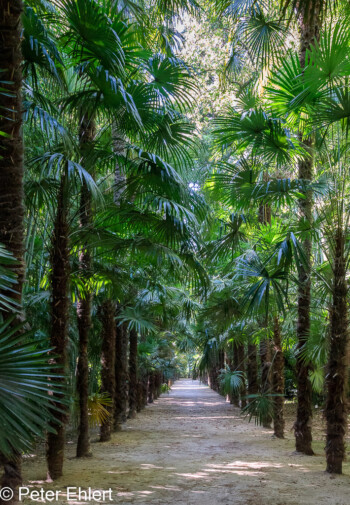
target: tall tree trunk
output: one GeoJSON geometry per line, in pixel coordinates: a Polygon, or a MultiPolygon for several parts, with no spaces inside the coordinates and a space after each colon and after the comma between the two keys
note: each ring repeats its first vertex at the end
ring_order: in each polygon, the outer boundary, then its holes
{"type": "MultiPolygon", "coordinates": [[[[296,372],[297,380],[297,416],[294,426],[296,445],[296,450],[307,455],[313,455],[311,423],[312,417],[312,389],[309,377],[310,365],[303,358],[300,352],[302,348],[305,344],[310,331],[311,278],[311,238],[306,238],[303,245],[308,266],[300,265],[298,278],[299,282],[298,287],[298,316],[296,332],[298,341],[297,346],[296,372]]],[[[299,203],[300,212],[302,221],[308,221],[311,227],[312,213],[312,194],[307,194],[305,199],[301,199],[299,203]]],[[[299,161],[299,179],[312,180],[313,159],[311,158],[299,161]]],[[[308,139],[304,142],[311,148],[312,146],[312,139],[308,139]]]]}
{"type": "Polygon", "coordinates": [[[157,400],[158,396],[158,382],[159,378],[158,376],[158,372],[154,372],[153,389],[153,399],[156,400],[157,400]]]}
{"type": "Polygon", "coordinates": [[[127,392],[128,370],[128,360],[127,356],[128,348],[128,339],[126,327],[123,325],[116,325],[116,343],[115,366],[115,373],[116,387],[115,402],[114,425],[114,431],[120,431],[123,423],[125,423],[127,418],[128,396],[127,392]]]}
{"type": "MultiPolygon", "coordinates": [[[[233,342],[233,371],[238,371],[239,369],[239,352],[237,342],[233,342]]],[[[237,407],[239,407],[239,392],[235,390],[231,393],[230,402],[232,404],[237,407]]]]}
{"type": "MultiPolygon", "coordinates": [[[[261,369],[261,393],[271,393],[271,363],[270,342],[268,334],[268,315],[259,321],[261,327],[266,329],[267,337],[265,340],[260,340],[259,350],[261,369]]],[[[267,204],[259,206],[258,222],[264,225],[271,225],[271,206],[267,204]]],[[[271,428],[272,419],[270,415],[267,415],[262,423],[265,428],[271,428]]],[[[264,180],[268,182],[269,176],[267,171],[264,175],[264,180]]]]}
{"type": "MultiPolygon", "coordinates": [[[[115,167],[115,176],[114,181],[115,185],[114,190],[114,203],[119,206],[124,189],[124,185],[126,177],[121,168],[119,161],[117,159],[115,167]]],[[[122,137],[118,135],[115,125],[112,130],[113,130],[113,151],[117,156],[123,154],[125,150],[125,141],[122,137]]]]}
{"type": "MultiPolygon", "coordinates": [[[[271,356],[270,343],[269,339],[265,339],[260,341],[259,351],[260,355],[261,369],[261,392],[267,394],[271,393],[271,356]]],[[[270,415],[267,415],[262,423],[265,428],[271,428],[272,419],[270,415]]],[[[264,326],[267,327],[267,322],[264,326]]]]}
{"type": "MultiPolygon", "coordinates": [[[[70,273],[69,258],[68,230],[67,215],[67,186],[66,182],[67,174],[61,176],[61,182],[58,200],[58,204],[52,239],[50,259],[51,265],[51,322],[50,333],[51,345],[55,356],[55,361],[59,366],[56,373],[60,376],[64,376],[67,362],[66,356],[67,352],[68,327],[69,311],[69,277],[70,273]]],[[[63,405],[58,405],[60,412],[54,411],[56,421],[52,421],[51,425],[56,431],[56,433],[48,433],[47,452],[47,459],[49,476],[54,480],[62,476],[63,470],[65,439],[65,425],[67,421],[67,408],[63,405]]],[[[56,382],[61,382],[64,386],[65,378],[56,378],[56,382]]]]}
{"type": "Polygon", "coordinates": [[[274,410],[274,435],[279,438],[284,438],[284,428],[285,424],[284,415],[284,358],[281,343],[281,334],[278,316],[274,316],[274,351],[272,373],[272,381],[273,393],[277,395],[274,399],[273,412],[274,410]]]}
{"type": "Polygon", "coordinates": [[[143,382],[142,378],[139,378],[137,382],[137,402],[136,411],[137,413],[141,412],[144,407],[143,398],[143,382]]]}
{"type": "Polygon", "coordinates": [[[220,395],[222,392],[221,387],[219,379],[221,372],[225,367],[225,353],[223,350],[219,350],[218,353],[218,361],[216,371],[217,391],[220,395]]]}
{"type": "Polygon", "coordinates": [[[154,397],[153,399],[154,389],[154,373],[152,370],[149,375],[148,388],[148,403],[153,403],[154,397]]]}
{"type": "MultiPolygon", "coordinates": [[[[311,426],[312,414],[312,390],[309,378],[309,366],[298,352],[296,364],[297,384],[297,417],[294,427],[297,451],[309,455],[313,455],[311,426]]],[[[298,277],[298,317],[296,330],[298,343],[296,348],[299,352],[304,345],[310,332],[311,279],[311,238],[306,238],[303,243],[308,266],[300,265],[298,277]]],[[[319,37],[321,23],[320,0],[305,3],[309,11],[301,12],[299,17],[300,41],[299,59],[302,68],[305,67],[306,52],[319,37]]],[[[313,137],[308,137],[304,142],[305,146],[309,151],[310,156],[299,161],[299,179],[309,181],[313,180],[313,159],[312,155],[313,137]]],[[[312,217],[312,191],[305,193],[305,197],[299,200],[300,219],[311,227],[312,217]]],[[[303,139],[303,132],[299,132],[299,137],[303,139]]]]}
{"type": "Polygon", "coordinates": [[[24,223],[23,160],[22,111],[22,99],[21,92],[22,80],[21,27],[20,18],[23,6],[21,0],[0,0],[0,58],[1,80],[9,83],[1,83],[1,87],[6,89],[11,96],[6,95],[0,91],[0,132],[7,134],[0,136],[1,155],[0,160],[0,242],[18,259],[18,265],[10,267],[17,275],[16,294],[11,293],[11,297],[15,297],[21,303],[22,295],[22,289],[25,271],[24,260],[24,223]]]}
{"type": "Polygon", "coordinates": [[[130,329],[129,336],[129,411],[128,418],[132,419],[136,417],[137,405],[137,358],[138,340],[137,331],[134,329],[130,329]]]}
{"type": "Polygon", "coordinates": [[[160,372],[156,372],[155,375],[154,384],[154,399],[158,399],[160,395],[160,381],[161,383],[160,376],[160,372]]]}
{"type": "MultiPolygon", "coordinates": [[[[248,361],[247,368],[248,390],[248,395],[254,395],[258,394],[259,387],[258,382],[258,374],[257,353],[257,349],[255,343],[248,343],[248,361]]],[[[253,401],[250,398],[249,401],[253,401]]]]}
{"type": "Polygon", "coordinates": [[[100,318],[102,325],[102,330],[101,377],[101,393],[106,393],[112,402],[110,406],[106,407],[110,415],[102,424],[100,431],[100,441],[103,442],[110,440],[113,422],[114,407],[115,399],[115,361],[116,339],[115,308],[115,305],[109,298],[102,303],[100,313],[100,318]]]}
{"type": "MultiPolygon", "coordinates": [[[[238,370],[244,374],[245,372],[245,351],[244,344],[242,343],[238,343],[237,347],[238,361],[238,370]]],[[[246,405],[246,391],[245,382],[243,378],[243,383],[239,393],[240,393],[241,408],[244,408],[246,405]]]]}
{"type": "Polygon", "coordinates": [[[142,379],[142,396],[143,408],[147,406],[148,400],[148,375],[149,374],[145,373],[142,379]]]}
{"type": "MultiPolygon", "coordinates": [[[[0,93],[0,132],[7,134],[0,136],[1,155],[0,160],[0,241],[18,260],[17,265],[11,268],[17,273],[16,294],[11,293],[11,297],[15,298],[21,304],[25,268],[23,256],[24,232],[23,175],[23,146],[22,123],[22,97],[21,93],[22,79],[22,67],[21,38],[22,29],[20,19],[23,7],[22,0],[0,0],[0,58],[1,80],[9,84],[2,83],[0,86],[8,90],[8,94],[0,93]]],[[[4,467],[4,474],[0,480],[1,487],[9,487],[15,491],[17,486],[21,484],[21,457],[15,453],[13,458],[0,457],[1,463],[4,467]]],[[[2,314],[5,318],[7,314],[2,314]]]]}
{"type": "MultiPolygon", "coordinates": [[[[228,353],[225,353],[225,368],[228,367],[231,372],[233,367],[231,355],[230,355],[233,351],[230,349],[228,353]]],[[[233,404],[233,396],[231,391],[229,391],[229,392],[226,399],[229,400],[230,404],[233,404]]]]}
{"type": "MultiPolygon", "coordinates": [[[[92,294],[88,284],[91,273],[91,254],[88,246],[84,245],[79,255],[79,268],[81,279],[83,283],[83,288],[79,295],[77,305],[77,318],[79,338],[79,353],[77,369],[77,391],[79,399],[79,424],[78,428],[77,457],[86,457],[91,456],[89,434],[88,411],[89,380],[88,349],[89,336],[92,323],[91,321],[92,294]]],[[[80,127],[80,146],[83,159],[87,152],[91,151],[91,142],[93,142],[95,134],[95,128],[94,121],[89,117],[82,115],[80,127]]],[[[81,228],[87,228],[92,225],[92,210],[91,195],[85,181],[81,187],[80,206],[80,212],[79,219],[81,228]]]]}
{"type": "Polygon", "coordinates": [[[158,372],[157,381],[157,398],[159,398],[161,394],[162,378],[162,372],[160,372],[162,371],[158,372]]]}
{"type": "MultiPolygon", "coordinates": [[[[147,404],[147,394],[148,376],[147,372],[144,368],[140,368],[139,364],[138,366],[137,375],[138,375],[137,398],[137,412],[139,412],[143,410],[147,404]]],[[[140,338],[140,342],[144,342],[146,337],[142,336],[140,338]]]]}
{"type": "Polygon", "coordinates": [[[347,425],[347,393],[348,371],[348,317],[346,267],[345,251],[345,237],[342,229],[338,228],[335,235],[335,252],[333,272],[333,297],[331,314],[329,354],[326,381],[327,393],[325,411],[327,426],[326,448],[327,472],[341,474],[343,461],[345,456],[345,436],[347,425]]]}

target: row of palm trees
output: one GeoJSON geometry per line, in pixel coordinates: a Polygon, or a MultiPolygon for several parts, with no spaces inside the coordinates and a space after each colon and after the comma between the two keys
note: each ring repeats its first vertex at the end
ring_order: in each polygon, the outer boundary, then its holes
{"type": "Polygon", "coordinates": [[[34,438],[47,436],[48,469],[53,480],[63,475],[65,432],[69,418],[78,426],[77,458],[91,455],[89,431],[93,421],[100,426],[100,440],[105,441],[160,391],[161,384],[181,370],[180,351],[191,356],[199,349],[203,354],[199,370],[208,372],[211,385],[218,390],[221,382],[230,399],[267,426],[273,421],[276,436],[283,437],[284,368],[294,374],[298,399],[295,433],[297,450],[311,455],[312,388],[327,386],[327,471],[341,473],[346,422],[348,214],[347,136],[349,39],[345,6],[328,10],[326,2],[285,2],[283,6],[258,2],[212,0],[213,16],[231,15],[233,50],[225,76],[236,91],[234,103],[212,120],[209,141],[204,145],[188,117],[198,91],[195,74],[177,54],[183,35],[177,32],[176,19],[183,12],[204,15],[199,2],[180,0],[142,2],[77,0],[11,2],[0,0],[2,23],[1,70],[0,247],[0,297],[3,388],[0,397],[9,429],[1,430],[0,447],[5,473],[1,484],[15,487],[20,481],[20,454],[34,438]],[[209,143],[211,173],[202,170],[203,148],[209,143]],[[8,390],[18,401],[16,410],[5,402],[8,390]],[[294,49],[291,35],[299,28],[300,50],[294,49]],[[21,350],[23,362],[14,356],[21,350]]]}
{"type": "MultiPolygon", "coordinates": [[[[69,416],[77,410],[77,458],[91,455],[89,429],[94,419],[101,427],[100,441],[107,441],[114,430],[159,394],[162,383],[175,374],[179,365],[173,341],[194,311],[188,289],[206,281],[206,275],[196,258],[196,225],[206,210],[203,201],[189,185],[192,152],[196,149],[192,125],[185,115],[197,89],[189,68],[174,53],[175,41],[170,23],[180,8],[194,8],[185,2],[152,2],[146,7],[140,3],[90,0],[62,0],[57,1],[0,2],[2,37],[1,141],[2,145],[0,202],[3,276],[0,288],[3,344],[7,350],[9,338],[12,346],[11,363],[16,362],[16,376],[11,376],[5,352],[2,370],[4,384],[12,383],[11,393],[18,401],[15,412],[7,411],[12,429],[2,430],[0,447],[5,472],[1,484],[14,487],[21,482],[20,453],[34,437],[47,435],[47,461],[50,478],[56,479],[63,475],[65,432],[69,416]],[[15,360],[19,342],[27,354],[27,364],[15,360]]],[[[2,395],[9,390],[3,385],[2,395]]]]}
{"type": "Polygon", "coordinates": [[[348,144],[347,69],[349,54],[349,32],[346,5],[339,3],[336,9],[325,2],[286,2],[279,13],[277,5],[266,6],[257,2],[214,2],[216,8],[234,16],[234,49],[253,61],[248,81],[246,66],[241,78],[237,67],[234,76],[237,88],[235,103],[213,120],[213,175],[204,188],[212,204],[220,229],[206,228],[207,243],[202,256],[209,261],[212,284],[211,292],[199,318],[200,339],[204,350],[200,368],[213,374],[216,389],[219,370],[229,366],[222,380],[224,385],[231,382],[232,390],[246,388],[240,375],[247,366],[249,406],[244,406],[246,394],[242,394],[243,409],[259,418],[267,426],[273,417],[276,436],[283,436],[283,353],[293,353],[297,400],[297,415],[294,427],[297,451],[312,455],[312,387],[324,383],[327,391],[325,399],[327,472],[341,473],[345,453],[348,329],[348,291],[347,282],[348,252],[348,189],[347,158],[348,144]],[[260,386],[257,392],[257,344],[260,352],[260,386]],[[298,27],[301,46],[295,50],[292,36],[298,27]]]}

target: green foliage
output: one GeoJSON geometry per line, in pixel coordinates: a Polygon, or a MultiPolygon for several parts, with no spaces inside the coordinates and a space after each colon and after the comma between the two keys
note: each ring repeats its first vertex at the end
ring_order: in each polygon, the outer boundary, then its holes
{"type": "MultiPolygon", "coordinates": [[[[349,236],[348,119],[350,115],[349,84],[349,20],[333,7],[318,40],[306,51],[304,68],[296,47],[295,13],[305,20],[314,13],[309,1],[262,2],[257,0],[165,0],[138,1],[56,0],[52,2],[27,0],[23,15],[23,91],[25,159],[26,263],[25,308],[36,331],[36,337],[13,333],[4,322],[5,348],[2,359],[15,359],[6,352],[24,353],[28,341],[28,354],[39,352],[32,365],[44,367],[41,336],[50,334],[51,240],[61,187],[66,211],[69,252],[70,288],[69,368],[70,396],[74,397],[78,334],[75,316],[77,299],[92,294],[92,326],[89,345],[90,415],[92,426],[101,425],[109,416],[110,399],[99,393],[100,380],[101,324],[98,318],[100,304],[108,298],[116,304],[116,324],[138,331],[138,375],[145,378],[150,371],[164,371],[166,378],[194,368],[201,374],[222,368],[224,353],[231,360],[232,342],[254,346],[272,337],[272,318],[281,320],[282,345],[286,361],[286,388],[292,395],[295,388],[296,341],[295,324],[300,271],[311,269],[313,311],[311,329],[298,355],[313,368],[310,377],[315,392],[322,390],[328,352],[329,310],[336,287],[333,281],[335,241],[334,229],[343,229],[345,261],[349,262],[349,236]],[[302,160],[313,161],[318,176],[312,180],[298,177],[302,160]],[[310,198],[315,203],[313,217],[300,218],[299,207],[310,198]],[[89,225],[82,225],[81,192],[87,193],[89,225]],[[82,273],[81,264],[82,249],[91,256],[91,267],[82,273]],[[305,239],[312,239],[311,262],[304,247],[305,239]]],[[[16,261],[0,244],[0,310],[9,313],[20,310],[16,295],[16,261]]],[[[25,403],[18,384],[18,397],[30,414],[14,422],[13,449],[22,450],[34,435],[42,436],[34,400],[25,403]]],[[[260,424],[271,416],[274,394],[270,391],[251,396],[244,412],[260,424]]],[[[245,386],[245,374],[228,368],[220,373],[223,394],[241,393],[245,386]]],[[[44,426],[51,417],[44,406],[44,426]]],[[[39,379],[40,401],[46,396],[39,379]]]]}
{"type": "Polygon", "coordinates": [[[20,306],[15,296],[19,294],[16,289],[17,277],[15,271],[12,271],[11,268],[15,268],[18,263],[11,253],[6,250],[5,247],[0,244],[0,311],[10,312],[19,310],[20,306]]]}
{"type": "Polygon", "coordinates": [[[242,390],[242,387],[245,383],[245,375],[243,372],[234,370],[232,371],[228,368],[220,371],[219,380],[222,394],[226,396],[226,395],[237,394],[242,390]]]}
{"type": "Polygon", "coordinates": [[[255,395],[247,395],[248,404],[242,409],[242,413],[243,413],[249,418],[249,422],[254,418],[256,424],[261,425],[265,424],[269,420],[273,419],[273,398],[279,395],[266,392],[262,392],[255,395]]]}
{"type": "Polygon", "coordinates": [[[36,438],[44,438],[46,431],[53,431],[50,422],[54,418],[55,410],[60,407],[53,407],[52,399],[59,403],[63,401],[60,397],[64,392],[61,385],[55,382],[56,373],[55,366],[49,363],[47,341],[43,339],[33,340],[33,332],[25,331],[25,323],[16,323],[16,316],[12,316],[0,324],[0,406],[1,410],[0,431],[0,452],[9,457],[15,452],[29,451],[36,438]]]}
{"type": "Polygon", "coordinates": [[[161,393],[164,394],[166,393],[169,394],[171,390],[171,388],[167,383],[163,383],[161,386],[161,393]]]}

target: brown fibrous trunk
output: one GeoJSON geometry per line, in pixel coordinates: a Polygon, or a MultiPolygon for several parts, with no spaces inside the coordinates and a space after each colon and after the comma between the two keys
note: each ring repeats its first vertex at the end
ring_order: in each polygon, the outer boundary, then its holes
{"type": "MultiPolygon", "coordinates": [[[[257,395],[259,390],[258,377],[257,351],[256,345],[252,343],[248,343],[248,358],[247,371],[248,387],[248,391],[249,395],[257,395]]],[[[248,399],[250,403],[253,399],[248,399]]]]}
{"type": "Polygon", "coordinates": [[[115,361],[116,335],[115,312],[115,305],[112,300],[108,299],[102,303],[99,315],[102,326],[102,338],[101,361],[101,392],[107,395],[111,401],[111,405],[106,407],[110,416],[103,421],[100,430],[100,442],[110,441],[113,424],[113,419],[115,403],[115,361]]]}
{"type": "MultiPolygon", "coordinates": [[[[66,367],[67,357],[67,348],[69,313],[69,277],[70,273],[69,258],[68,229],[67,216],[66,175],[62,175],[58,200],[58,204],[52,239],[50,258],[51,266],[51,322],[50,335],[51,345],[53,349],[55,363],[60,366],[57,370],[57,375],[62,377],[57,377],[54,381],[65,384],[64,376],[66,367]]],[[[63,470],[65,439],[65,425],[67,421],[67,409],[64,405],[53,402],[61,411],[53,411],[56,421],[52,421],[51,425],[56,431],[56,433],[48,433],[47,452],[47,456],[48,470],[50,478],[54,480],[62,476],[63,470]]]]}
{"type": "MultiPolygon", "coordinates": [[[[79,254],[79,272],[83,285],[78,297],[77,308],[77,318],[79,338],[79,352],[77,370],[77,391],[79,399],[79,424],[78,428],[77,457],[86,457],[91,456],[89,433],[88,398],[89,396],[89,374],[88,351],[89,335],[92,324],[91,320],[92,294],[88,284],[91,273],[91,264],[92,260],[90,251],[88,246],[84,244],[79,254]]],[[[91,143],[93,142],[95,134],[95,127],[94,122],[90,117],[83,115],[81,119],[79,136],[81,152],[83,157],[91,151],[91,143]]],[[[91,194],[84,180],[81,189],[79,223],[81,228],[86,229],[92,225],[92,211],[91,194]]]]}
{"type": "Polygon", "coordinates": [[[114,424],[114,430],[117,431],[121,430],[122,424],[126,422],[127,417],[128,399],[128,359],[127,355],[128,349],[128,339],[127,328],[123,325],[116,324],[116,342],[115,365],[115,376],[116,386],[115,401],[114,424]]]}
{"type": "MultiPolygon", "coordinates": [[[[296,444],[296,450],[307,455],[313,455],[311,426],[312,416],[312,390],[309,378],[310,365],[299,354],[307,339],[310,332],[311,281],[311,238],[306,238],[303,245],[307,266],[300,265],[298,276],[298,316],[296,332],[297,336],[297,361],[296,365],[297,385],[297,418],[294,424],[294,428],[296,444]]],[[[301,12],[299,17],[300,41],[299,57],[301,68],[305,67],[306,52],[319,37],[321,23],[320,0],[304,3],[309,11],[301,12]]],[[[304,144],[310,155],[299,161],[299,179],[312,182],[313,176],[313,159],[312,155],[313,137],[304,140],[304,144]]],[[[300,219],[307,222],[311,228],[312,216],[312,191],[307,191],[304,198],[299,200],[300,219]]],[[[299,132],[299,138],[303,139],[303,132],[299,132]]]]}
{"type": "Polygon", "coordinates": [[[240,404],[241,408],[245,408],[246,404],[246,390],[244,377],[245,369],[245,348],[243,343],[239,343],[237,344],[238,364],[238,370],[243,373],[243,383],[239,393],[240,397],[240,404]]]}
{"type": "Polygon", "coordinates": [[[343,461],[345,456],[345,437],[347,426],[347,393],[348,371],[348,316],[346,267],[345,250],[345,234],[339,227],[335,235],[335,240],[333,274],[333,296],[331,312],[330,333],[329,354],[326,381],[327,394],[325,407],[326,427],[326,448],[327,472],[341,474],[343,461]]]}
{"type": "Polygon", "coordinates": [[[129,412],[128,417],[132,419],[136,416],[137,408],[137,356],[138,340],[137,331],[134,329],[130,329],[129,336],[129,412]]]}
{"type": "MultiPolygon", "coordinates": [[[[264,394],[271,394],[271,360],[270,339],[261,339],[259,349],[261,368],[261,392],[264,394]]],[[[272,419],[270,415],[267,415],[262,423],[265,428],[271,428],[272,419]]],[[[267,327],[267,324],[264,325],[267,327]]]]}
{"type": "Polygon", "coordinates": [[[149,374],[148,389],[148,403],[153,403],[154,399],[153,397],[154,393],[154,382],[155,378],[154,373],[152,370],[149,374]]]}
{"type": "MultiPolygon", "coordinates": [[[[21,0],[0,0],[0,51],[1,87],[6,89],[7,93],[0,92],[0,131],[5,134],[0,136],[1,155],[0,160],[0,241],[14,256],[17,260],[16,264],[8,267],[17,274],[17,284],[14,288],[15,292],[0,294],[7,295],[21,304],[25,269],[24,262],[24,219],[23,164],[22,106],[22,64],[21,41],[22,32],[21,19],[23,5],[21,0]]],[[[15,453],[10,459],[0,455],[0,463],[5,470],[0,482],[2,487],[8,487],[14,490],[14,499],[7,501],[0,499],[0,503],[12,503],[17,494],[17,487],[22,483],[21,472],[21,456],[15,453]]],[[[1,315],[6,318],[8,313],[4,311],[1,315]]]]}
{"type": "Polygon", "coordinates": [[[284,358],[281,343],[281,334],[279,321],[277,316],[274,317],[273,349],[274,353],[273,357],[272,376],[272,383],[273,393],[276,395],[273,400],[274,426],[274,435],[278,438],[284,438],[284,428],[285,424],[284,415],[284,358]]]}

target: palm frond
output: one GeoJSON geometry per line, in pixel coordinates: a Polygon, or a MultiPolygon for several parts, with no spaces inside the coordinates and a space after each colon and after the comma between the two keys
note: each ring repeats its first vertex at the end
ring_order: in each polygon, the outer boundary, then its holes
{"type": "MultiPolygon", "coordinates": [[[[47,431],[53,431],[50,422],[53,418],[54,414],[52,403],[53,395],[62,394],[62,387],[55,382],[55,375],[54,366],[49,364],[47,342],[38,339],[33,344],[33,332],[23,332],[23,325],[14,325],[14,315],[5,322],[0,324],[0,403],[1,410],[0,431],[0,449],[3,454],[10,456],[14,452],[28,451],[37,437],[44,438],[47,431]]],[[[63,403],[58,396],[55,402],[63,403]]]]}

